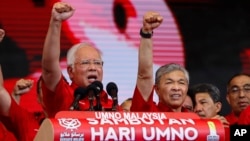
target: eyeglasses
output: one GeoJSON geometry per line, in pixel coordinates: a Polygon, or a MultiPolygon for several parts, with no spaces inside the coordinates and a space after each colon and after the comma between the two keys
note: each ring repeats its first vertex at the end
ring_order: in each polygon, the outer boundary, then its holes
{"type": "Polygon", "coordinates": [[[240,94],[241,90],[244,94],[249,94],[250,92],[250,85],[246,84],[248,85],[244,85],[242,88],[235,86],[229,89],[229,93],[236,94],[240,94]]]}
{"type": "Polygon", "coordinates": [[[97,67],[101,68],[103,65],[103,61],[101,60],[93,60],[89,59],[87,60],[83,60],[79,62],[75,63],[78,64],[83,67],[87,67],[91,65],[92,64],[97,67]]]}

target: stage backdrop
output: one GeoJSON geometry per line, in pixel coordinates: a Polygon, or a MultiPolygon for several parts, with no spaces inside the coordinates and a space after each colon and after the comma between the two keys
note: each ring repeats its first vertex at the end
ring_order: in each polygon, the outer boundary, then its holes
{"type": "MultiPolygon", "coordinates": [[[[132,97],[135,85],[137,70],[137,56],[140,36],[139,31],[142,26],[142,20],[143,14],[147,11],[158,11],[164,18],[162,25],[154,31],[154,71],[161,65],[172,62],[179,63],[185,66],[185,55],[181,36],[174,16],[169,7],[164,0],[144,1],[146,0],[84,0],[80,1],[72,0],[61,0],[71,4],[75,9],[74,15],[68,20],[63,23],[62,32],[63,32],[61,43],[62,47],[61,61],[62,71],[66,78],[70,81],[67,75],[66,68],[66,62],[65,58],[66,52],[74,43],[87,41],[94,43],[96,47],[102,52],[104,63],[104,77],[103,84],[105,89],[107,83],[114,82],[118,85],[118,95],[119,103],[128,98],[132,97]]],[[[10,92],[16,80],[21,77],[31,78],[37,80],[41,73],[41,59],[43,44],[48,26],[51,8],[55,1],[51,0],[35,0],[31,1],[21,0],[13,0],[9,1],[1,0],[0,11],[0,20],[1,26],[6,32],[6,37],[1,45],[1,62],[5,79],[5,85],[10,92]]],[[[28,108],[32,111],[41,109],[36,101],[35,87],[32,92],[22,96],[21,105],[28,108]]],[[[159,99],[155,98],[156,102],[159,99]]]]}

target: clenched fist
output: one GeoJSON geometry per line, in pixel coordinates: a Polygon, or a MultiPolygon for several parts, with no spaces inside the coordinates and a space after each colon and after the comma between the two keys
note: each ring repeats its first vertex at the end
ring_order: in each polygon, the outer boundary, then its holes
{"type": "Polygon", "coordinates": [[[14,94],[17,95],[21,95],[27,92],[29,92],[33,85],[34,81],[30,79],[19,79],[16,83],[14,89],[14,94]]]}
{"type": "Polygon", "coordinates": [[[160,26],[160,25],[163,21],[163,17],[158,13],[153,11],[148,11],[150,12],[146,12],[143,17],[143,29],[142,27],[143,32],[151,33],[153,30],[154,29],[160,26]]]}
{"type": "Polygon", "coordinates": [[[61,21],[65,20],[69,18],[73,15],[74,11],[74,10],[71,5],[68,4],[64,2],[57,2],[53,5],[52,14],[52,18],[57,21],[61,21]]]}

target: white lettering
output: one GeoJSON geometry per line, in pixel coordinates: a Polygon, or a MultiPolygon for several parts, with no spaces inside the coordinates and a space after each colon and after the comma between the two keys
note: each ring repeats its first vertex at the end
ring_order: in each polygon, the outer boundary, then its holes
{"type": "Polygon", "coordinates": [[[95,115],[97,119],[111,119],[115,118],[118,119],[122,117],[121,114],[122,113],[116,112],[95,112],[95,115]]]}
{"type": "Polygon", "coordinates": [[[100,124],[98,123],[100,122],[96,119],[91,118],[87,118],[85,119],[89,121],[89,124],[94,125],[100,124]]]}
{"type": "Polygon", "coordinates": [[[106,140],[118,140],[118,138],[114,129],[112,128],[108,128],[107,133],[105,139],[106,140]]]}
{"type": "Polygon", "coordinates": [[[135,131],[134,127],[131,127],[130,129],[126,127],[120,127],[119,130],[119,140],[135,140],[135,131]]]}
{"type": "Polygon", "coordinates": [[[190,119],[171,119],[173,118],[169,119],[169,125],[177,124],[178,125],[187,125],[188,123],[194,125],[195,124],[194,120],[190,119]]]}
{"type": "Polygon", "coordinates": [[[145,128],[147,127],[142,127],[142,135],[144,140],[178,140],[196,140],[198,136],[198,132],[195,128],[189,127],[185,129],[182,127],[176,128],[172,127],[168,127],[163,130],[161,128],[155,127],[145,128]]]}
{"type": "Polygon", "coordinates": [[[99,127],[99,129],[97,128],[91,127],[91,140],[135,140],[135,131],[134,127],[119,127],[115,128],[109,127],[107,128],[99,127]],[[106,132],[104,132],[104,131],[105,128],[105,131],[108,131],[106,132]],[[117,134],[116,132],[117,130],[117,134]]]}
{"type": "Polygon", "coordinates": [[[104,132],[103,127],[99,127],[99,128],[98,132],[94,127],[91,127],[91,140],[97,140],[94,138],[99,137],[100,139],[98,140],[104,140],[104,132]]]}
{"type": "Polygon", "coordinates": [[[187,140],[196,140],[198,136],[198,132],[197,129],[190,127],[188,127],[186,128],[184,133],[187,140]]]}
{"type": "Polygon", "coordinates": [[[236,129],[234,133],[234,136],[242,136],[247,133],[247,130],[245,129],[236,129]]]}

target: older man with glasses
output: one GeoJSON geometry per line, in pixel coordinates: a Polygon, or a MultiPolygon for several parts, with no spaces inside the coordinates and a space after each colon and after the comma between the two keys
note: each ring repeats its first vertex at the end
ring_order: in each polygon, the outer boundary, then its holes
{"type": "Polygon", "coordinates": [[[224,117],[229,121],[230,125],[237,124],[239,120],[239,118],[241,114],[250,104],[250,75],[242,73],[238,74],[237,74],[232,77],[231,78],[228,82],[227,87],[227,97],[226,97],[229,104],[231,106],[232,112],[224,117]]]}

